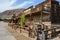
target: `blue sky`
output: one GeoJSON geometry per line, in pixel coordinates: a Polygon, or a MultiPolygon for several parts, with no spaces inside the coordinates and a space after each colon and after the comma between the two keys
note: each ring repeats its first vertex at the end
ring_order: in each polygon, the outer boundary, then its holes
{"type": "MultiPolygon", "coordinates": [[[[28,8],[28,7],[33,5],[34,6],[46,0],[0,0],[0,12],[2,12],[6,10],[16,9],[21,8],[28,8]]],[[[58,0],[59,1],[60,3],[60,0],[58,0]]]]}

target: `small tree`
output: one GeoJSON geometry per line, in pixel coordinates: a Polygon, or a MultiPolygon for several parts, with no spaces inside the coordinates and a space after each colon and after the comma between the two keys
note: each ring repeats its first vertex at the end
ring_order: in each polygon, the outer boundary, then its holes
{"type": "Polygon", "coordinates": [[[23,28],[23,26],[25,22],[25,15],[21,15],[20,19],[21,17],[20,21],[21,27],[20,28],[20,33],[22,31],[21,28],[22,26],[23,28]]]}
{"type": "Polygon", "coordinates": [[[21,15],[21,17],[20,22],[22,26],[24,25],[25,21],[25,15],[21,15]]]}

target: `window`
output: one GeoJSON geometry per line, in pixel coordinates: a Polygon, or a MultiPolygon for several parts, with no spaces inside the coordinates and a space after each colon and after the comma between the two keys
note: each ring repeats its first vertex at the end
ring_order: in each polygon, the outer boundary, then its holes
{"type": "Polygon", "coordinates": [[[45,10],[47,10],[47,7],[44,7],[45,10]]]}
{"type": "Polygon", "coordinates": [[[44,5],[47,6],[47,4],[44,5]]]}
{"type": "Polygon", "coordinates": [[[45,10],[49,9],[47,8],[47,4],[44,5],[44,10],[45,10]]]}
{"type": "Polygon", "coordinates": [[[56,8],[57,8],[55,3],[54,6],[54,12],[56,12],[56,8]]]}
{"type": "Polygon", "coordinates": [[[37,11],[39,11],[39,8],[37,8],[37,11]]]}

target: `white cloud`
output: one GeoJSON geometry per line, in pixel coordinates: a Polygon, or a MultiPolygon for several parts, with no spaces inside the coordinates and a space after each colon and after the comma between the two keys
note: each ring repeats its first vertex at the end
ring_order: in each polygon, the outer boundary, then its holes
{"type": "Polygon", "coordinates": [[[27,5],[30,4],[34,3],[31,1],[24,1],[24,2],[16,6],[11,7],[8,9],[11,9],[22,8],[27,5]]]}
{"type": "Polygon", "coordinates": [[[18,0],[7,0],[3,1],[5,0],[0,0],[0,12],[7,10],[8,6],[9,7],[17,1],[18,0]]]}
{"type": "Polygon", "coordinates": [[[18,0],[4,0],[6,1],[2,0],[3,1],[0,0],[0,12],[2,12],[6,10],[17,9],[17,8],[21,8],[29,4],[32,4],[34,2],[30,0],[29,1],[25,1],[22,3],[16,6],[11,6],[18,0]]]}

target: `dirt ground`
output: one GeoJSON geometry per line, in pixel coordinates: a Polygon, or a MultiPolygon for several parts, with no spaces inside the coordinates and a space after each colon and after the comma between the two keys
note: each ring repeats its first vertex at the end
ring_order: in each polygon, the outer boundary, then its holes
{"type": "Polygon", "coordinates": [[[16,39],[17,40],[33,40],[31,39],[26,37],[17,32],[13,29],[10,27],[8,27],[9,32],[11,32],[11,33],[16,39]]]}

